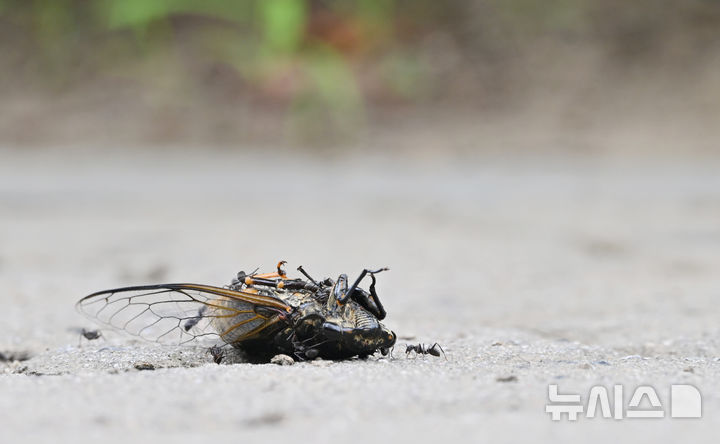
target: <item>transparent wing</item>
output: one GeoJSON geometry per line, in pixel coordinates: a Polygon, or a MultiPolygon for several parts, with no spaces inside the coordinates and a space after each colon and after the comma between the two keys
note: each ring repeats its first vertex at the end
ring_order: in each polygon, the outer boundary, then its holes
{"type": "Polygon", "coordinates": [[[291,311],[290,307],[279,299],[247,291],[236,291],[218,287],[194,284],[161,284],[144,286],[127,287],[97,292],[83,298],[75,305],[79,312],[105,326],[125,331],[135,336],[151,341],[168,344],[200,343],[219,338],[229,344],[257,336],[291,311]]]}

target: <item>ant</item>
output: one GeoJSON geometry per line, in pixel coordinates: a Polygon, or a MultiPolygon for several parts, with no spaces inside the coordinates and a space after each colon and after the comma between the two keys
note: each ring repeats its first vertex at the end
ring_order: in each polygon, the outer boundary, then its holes
{"type": "Polygon", "coordinates": [[[447,360],[445,353],[441,346],[436,342],[432,346],[428,347],[427,345],[420,343],[416,345],[410,344],[406,345],[406,355],[408,355],[412,352],[415,352],[417,354],[429,354],[433,356],[439,357],[441,353],[447,360]]]}
{"type": "Polygon", "coordinates": [[[81,346],[83,336],[88,341],[96,340],[101,338],[105,339],[104,338],[100,330],[89,330],[84,328],[78,329],[74,328],[69,330],[79,333],[78,346],[81,346]]]}
{"type": "Polygon", "coordinates": [[[213,360],[216,364],[220,364],[223,360],[225,358],[225,354],[224,350],[220,347],[216,346],[211,346],[206,352],[206,354],[210,354],[212,356],[213,360]]]}

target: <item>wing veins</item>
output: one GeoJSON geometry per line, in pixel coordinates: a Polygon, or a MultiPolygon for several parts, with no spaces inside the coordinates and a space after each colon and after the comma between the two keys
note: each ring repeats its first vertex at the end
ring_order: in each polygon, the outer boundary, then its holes
{"type": "Polygon", "coordinates": [[[258,313],[255,308],[264,307],[283,312],[290,312],[291,308],[281,299],[267,295],[250,293],[211,286],[192,284],[162,284],[119,288],[93,293],[81,299],[76,305],[78,311],[110,327],[122,329],[133,335],[156,342],[169,342],[171,335],[175,344],[185,344],[210,336],[224,338],[243,326],[255,322],[261,323],[233,342],[255,335],[277,322],[269,316],[258,313]],[[219,328],[211,319],[231,319],[237,317],[242,318],[221,332],[215,331],[219,328]],[[182,322],[196,318],[208,320],[198,325],[194,324],[192,332],[182,330],[182,322]],[[210,307],[209,313],[198,307],[210,307]],[[167,330],[159,328],[167,325],[167,330]],[[245,315],[252,315],[244,320],[245,315]],[[172,336],[178,332],[178,337],[172,336]]]}

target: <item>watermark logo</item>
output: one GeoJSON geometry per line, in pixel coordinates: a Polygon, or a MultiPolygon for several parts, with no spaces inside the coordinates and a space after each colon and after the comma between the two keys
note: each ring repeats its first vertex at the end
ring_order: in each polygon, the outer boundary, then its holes
{"type": "MultiPolygon", "coordinates": [[[[586,418],[594,418],[598,416],[617,419],[632,418],[665,418],[667,411],[667,405],[663,405],[654,387],[645,385],[636,387],[632,393],[628,405],[624,405],[624,396],[625,390],[623,385],[614,385],[612,389],[612,397],[605,386],[595,386],[590,389],[587,398],[587,402],[583,404],[580,394],[559,394],[557,384],[550,384],[548,388],[549,402],[546,406],[546,412],[550,414],[552,421],[560,421],[564,416],[570,421],[576,421],[580,415],[584,414],[586,418]]],[[[669,414],[671,418],[702,418],[702,401],[700,391],[695,386],[678,384],[670,387],[668,402],[669,406],[669,414]]]]}

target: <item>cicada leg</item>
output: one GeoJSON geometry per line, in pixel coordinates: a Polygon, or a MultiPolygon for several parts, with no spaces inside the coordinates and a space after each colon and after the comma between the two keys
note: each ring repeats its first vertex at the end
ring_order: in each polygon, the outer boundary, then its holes
{"type": "Polygon", "coordinates": [[[281,278],[286,279],[287,275],[283,267],[287,262],[285,261],[279,261],[277,265],[277,271],[272,273],[259,274],[251,276],[254,278],[259,278],[268,279],[277,278],[281,278]]]}
{"type": "Polygon", "coordinates": [[[372,280],[369,290],[370,290],[369,294],[363,290],[358,288],[353,296],[356,301],[374,315],[380,320],[384,319],[387,314],[375,290],[376,279],[374,273],[370,275],[372,280]]]}
{"type": "Polygon", "coordinates": [[[301,272],[308,280],[319,288],[322,286],[312,278],[304,269],[301,264],[301,266],[300,266],[296,269],[301,272]]]}
{"type": "Polygon", "coordinates": [[[255,285],[253,284],[266,285],[276,287],[278,281],[281,281],[287,278],[287,274],[283,268],[287,261],[280,261],[277,265],[277,272],[269,273],[256,274],[257,269],[249,274],[242,271],[238,272],[237,276],[231,283],[229,288],[235,290],[241,290],[244,286],[255,285]]]}
{"type": "Polygon", "coordinates": [[[376,292],[375,287],[376,281],[375,274],[384,271],[388,270],[388,268],[382,268],[377,270],[364,269],[351,287],[347,290],[347,276],[343,274],[339,277],[333,292],[338,303],[343,305],[349,297],[351,298],[370,312],[380,320],[385,318],[386,312],[376,292]],[[372,279],[369,293],[359,288],[358,286],[362,280],[369,273],[372,279]]]}

